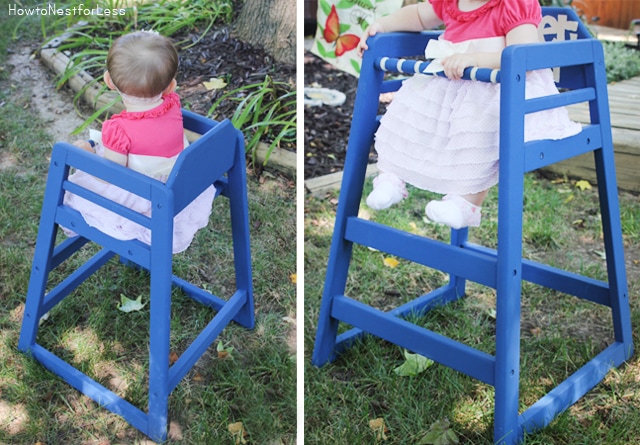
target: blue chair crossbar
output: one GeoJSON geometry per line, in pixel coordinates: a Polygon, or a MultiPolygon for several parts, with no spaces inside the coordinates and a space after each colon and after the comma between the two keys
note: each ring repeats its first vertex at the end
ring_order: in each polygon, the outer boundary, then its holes
{"type": "Polygon", "coordinates": [[[184,128],[203,135],[180,154],[166,184],[87,152],[67,143],[55,143],[52,153],[18,347],[78,390],[109,410],[120,415],[133,426],[155,441],[161,442],[167,439],[168,396],[231,320],[247,328],[254,328],[254,317],[244,145],[243,135],[228,121],[216,122],[183,109],[184,128]],[[135,406],[72,366],[38,343],[37,339],[40,319],[115,255],[119,255],[122,263],[150,271],[150,323],[148,407],[146,411],[135,406]],[[226,299],[214,295],[174,275],[172,269],[173,217],[212,184],[216,185],[216,191],[229,199],[236,285],[235,293],[226,299]],[[171,286],[179,288],[196,301],[217,310],[215,316],[174,363],[170,366],[171,286]],[[70,191],[151,229],[151,241],[149,245],[137,240],[119,240],[87,225],[80,213],[63,204],[65,191],[70,191]],[[81,170],[151,201],[152,213],[149,218],[68,181],[70,167],[81,170]],[[90,241],[102,246],[101,250],[47,293],[49,274],[57,267],[90,241]],[[70,228],[79,235],[56,244],[57,226],[70,228]]]}
{"type": "Polygon", "coordinates": [[[434,360],[494,387],[494,443],[513,444],[520,442],[525,434],[544,427],[601,381],[610,369],[620,365],[633,354],[633,345],[617,192],[603,50],[599,42],[592,38],[573,10],[566,8],[543,8],[543,21],[538,31],[548,42],[510,46],[503,50],[500,73],[476,72],[477,80],[499,80],[501,85],[500,157],[497,249],[491,249],[468,242],[468,229],[452,230],[449,244],[405,232],[358,217],[369,154],[377,124],[378,97],[381,93],[398,90],[401,79],[384,80],[385,69],[410,73],[423,72],[426,62],[397,60],[422,54],[428,40],[438,38],[439,32],[379,34],[369,39],[362,65],[320,311],[312,361],[317,367],[334,360],[364,334],[371,334],[434,360]],[[596,168],[608,277],[605,282],[522,258],[522,222],[525,173],[581,154],[592,152],[596,168]],[[614,340],[610,345],[529,408],[519,415],[521,280],[527,281],[611,308],[614,340]],[[446,285],[388,312],[381,311],[344,295],[354,242],[448,273],[451,278],[446,285]],[[410,314],[420,314],[464,296],[466,279],[496,289],[496,346],[494,356],[416,325],[402,318],[410,314]],[[525,114],[588,101],[591,120],[579,134],[560,140],[523,141],[525,114]],[[562,94],[525,100],[526,71],[554,67],[562,94]],[[338,335],[339,323],[350,324],[354,328],[338,335]]]}

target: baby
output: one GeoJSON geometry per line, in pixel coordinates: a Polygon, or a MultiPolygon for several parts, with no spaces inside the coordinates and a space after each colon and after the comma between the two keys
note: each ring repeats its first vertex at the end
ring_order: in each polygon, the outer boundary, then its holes
{"type": "MultiPolygon", "coordinates": [[[[172,42],[167,38],[153,32],[139,31],[122,36],[113,42],[107,57],[107,70],[103,76],[108,88],[119,92],[126,110],[115,115],[103,123],[101,141],[79,141],[74,144],[109,160],[164,182],[170,173],[178,156],[188,143],[184,134],[180,100],[175,91],[177,84],[175,77],[178,69],[178,54],[172,42]]],[[[88,224],[118,239],[138,239],[148,244],[151,237],[150,231],[136,223],[71,193],[67,193],[64,200],[65,204],[79,211],[88,224]]],[[[175,217],[174,225],[173,253],[181,252],[189,246],[196,232],[207,225],[216,188],[211,186],[175,217]]],[[[69,177],[70,181],[145,215],[151,216],[151,205],[149,201],[113,185],[99,180],[80,170],[69,177]]],[[[74,234],[65,229],[68,235],[74,234]]]]}

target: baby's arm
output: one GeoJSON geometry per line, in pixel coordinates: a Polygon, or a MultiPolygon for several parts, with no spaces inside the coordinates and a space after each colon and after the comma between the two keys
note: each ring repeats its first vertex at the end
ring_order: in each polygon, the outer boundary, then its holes
{"type": "Polygon", "coordinates": [[[443,22],[438,18],[429,2],[424,2],[404,7],[393,13],[382,17],[368,27],[361,39],[357,50],[359,55],[362,56],[363,51],[369,48],[366,43],[367,38],[381,32],[394,32],[398,31],[417,32],[437,27],[443,22]]]}
{"type": "MultiPolygon", "coordinates": [[[[464,54],[456,54],[442,59],[442,63],[446,76],[451,79],[460,79],[465,68],[470,67],[479,67],[495,69],[500,69],[501,57],[502,51],[497,52],[474,53],[464,54]]],[[[513,28],[506,36],[506,46],[512,45],[538,42],[537,28],[531,24],[525,24],[513,28]]]]}
{"type": "Polygon", "coordinates": [[[125,154],[120,153],[107,148],[108,147],[104,147],[104,158],[117,163],[126,167],[128,164],[128,156],[125,154]]]}

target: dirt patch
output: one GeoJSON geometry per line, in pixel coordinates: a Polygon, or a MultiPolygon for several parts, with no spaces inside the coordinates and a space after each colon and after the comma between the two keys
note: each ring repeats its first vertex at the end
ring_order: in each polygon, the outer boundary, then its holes
{"type": "MultiPolygon", "coordinates": [[[[37,49],[37,45],[28,45],[21,47],[16,47],[9,51],[8,64],[10,68],[10,79],[11,89],[32,91],[29,106],[38,111],[39,115],[47,126],[47,131],[51,136],[53,141],[72,141],[79,138],[70,134],[85,121],[75,110],[72,91],[66,87],[59,89],[55,87],[54,75],[33,55],[37,49]]],[[[4,158],[3,163],[8,161],[4,158]]]]}
{"type": "MultiPolygon", "coordinates": [[[[192,111],[206,115],[213,104],[226,92],[253,84],[260,83],[269,75],[273,81],[289,85],[291,89],[295,90],[295,66],[279,63],[261,48],[256,47],[232,37],[228,27],[222,27],[210,32],[193,47],[179,50],[180,65],[177,77],[181,97],[192,111]],[[208,90],[202,82],[212,78],[222,78],[227,84],[226,88],[208,90]]],[[[225,101],[216,110],[216,115],[227,118],[232,116],[239,102],[225,101]]],[[[194,35],[180,35],[175,37],[173,41],[193,40],[198,37],[194,35]]]]}

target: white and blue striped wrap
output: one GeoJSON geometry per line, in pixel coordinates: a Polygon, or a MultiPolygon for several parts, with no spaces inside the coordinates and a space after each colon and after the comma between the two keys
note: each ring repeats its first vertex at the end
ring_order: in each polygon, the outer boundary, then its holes
{"type": "MultiPolygon", "coordinates": [[[[447,77],[442,71],[434,73],[428,72],[426,68],[430,65],[430,61],[418,60],[412,60],[399,58],[381,57],[376,60],[376,67],[383,71],[390,72],[396,72],[406,74],[418,74],[437,75],[441,77],[447,77]]],[[[500,83],[500,70],[485,68],[469,67],[464,70],[462,79],[479,81],[491,83],[500,83]]]]}

